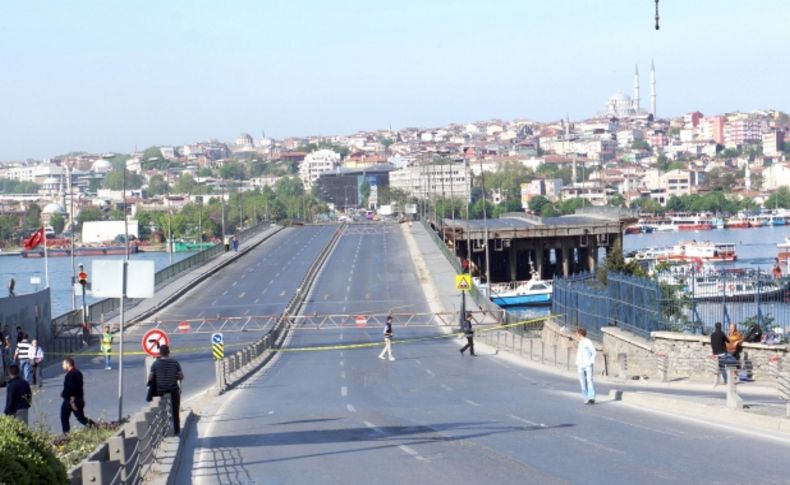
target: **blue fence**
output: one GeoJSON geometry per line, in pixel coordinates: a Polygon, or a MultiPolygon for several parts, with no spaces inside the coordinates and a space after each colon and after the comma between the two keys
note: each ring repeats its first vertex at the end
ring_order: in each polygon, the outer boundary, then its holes
{"type": "Polygon", "coordinates": [[[763,273],[757,272],[723,273],[712,274],[695,273],[687,274],[659,274],[657,278],[645,278],[610,272],[605,285],[593,274],[586,273],[555,279],[552,300],[552,312],[563,325],[584,327],[593,338],[601,338],[601,327],[618,326],[649,339],[651,332],[667,330],[691,333],[708,333],[716,322],[736,323],[742,331],[756,322],[766,334],[779,327],[779,336],[787,336],[790,328],[790,278],[774,279],[763,273]]]}

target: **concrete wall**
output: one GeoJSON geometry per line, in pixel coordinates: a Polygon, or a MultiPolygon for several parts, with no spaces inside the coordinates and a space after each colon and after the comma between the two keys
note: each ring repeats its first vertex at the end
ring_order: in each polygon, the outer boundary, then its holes
{"type": "MultiPolygon", "coordinates": [[[[709,337],[696,335],[688,335],[672,332],[652,332],[650,341],[616,327],[603,327],[603,349],[612,362],[617,362],[617,371],[612,374],[625,378],[631,378],[636,376],[659,379],[658,361],[661,354],[666,356],[668,379],[686,379],[694,381],[709,382],[712,377],[716,361],[712,357],[709,337]]],[[[775,345],[771,346],[746,342],[742,347],[742,362],[751,365],[754,380],[766,380],[768,384],[773,385],[773,381],[768,381],[769,375],[768,363],[772,358],[782,361],[786,368],[790,363],[788,356],[788,345],[775,345]]]]}
{"type": "MultiPolygon", "coordinates": [[[[577,340],[575,336],[575,328],[562,326],[551,319],[549,319],[544,322],[541,334],[541,338],[544,362],[553,362],[556,354],[557,363],[562,364],[568,364],[569,369],[576,369],[575,359],[576,359],[577,340]]],[[[611,373],[610,368],[611,362],[607,361],[608,357],[605,353],[602,345],[598,342],[593,341],[597,351],[596,360],[594,368],[596,374],[607,375],[611,373]]]]}
{"type": "Polygon", "coordinates": [[[38,292],[11,297],[0,298],[0,322],[3,326],[8,325],[12,336],[12,343],[14,343],[16,326],[21,326],[31,339],[36,338],[43,343],[49,341],[51,337],[51,313],[50,292],[48,287],[38,292]]]}

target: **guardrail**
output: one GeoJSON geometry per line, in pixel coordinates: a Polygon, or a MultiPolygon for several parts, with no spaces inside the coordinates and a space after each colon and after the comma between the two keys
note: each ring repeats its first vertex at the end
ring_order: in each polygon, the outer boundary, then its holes
{"type": "MultiPolygon", "coordinates": [[[[155,287],[159,286],[182,273],[195,267],[200,266],[224,252],[223,244],[218,244],[212,247],[199,252],[162,269],[155,274],[155,287]]],[[[53,336],[58,337],[72,331],[82,332],[82,308],[68,312],[53,319],[52,322],[53,336]]],[[[104,318],[120,309],[120,298],[106,298],[88,305],[88,318],[91,326],[101,325],[104,318]]],[[[243,242],[271,226],[268,221],[244,230],[238,234],[239,240],[243,242]]],[[[126,299],[126,310],[132,308],[142,300],[132,299],[126,299]]]]}
{"type": "Polygon", "coordinates": [[[69,484],[114,485],[119,484],[140,483],[147,472],[156,462],[156,451],[167,435],[172,434],[172,418],[170,396],[166,395],[162,397],[155,397],[147,407],[133,416],[119,431],[97,447],[91,454],[69,473],[69,484]]]}
{"type": "Polygon", "coordinates": [[[295,294],[289,301],[280,317],[269,332],[260,339],[229,356],[215,361],[215,371],[216,379],[215,388],[217,393],[221,394],[239,382],[268,361],[274,354],[273,349],[280,348],[291,326],[291,315],[298,314],[311,287],[326,259],[333,249],[346,226],[343,223],[335,232],[329,242],[314,261],[306,273],[295,294]]]}

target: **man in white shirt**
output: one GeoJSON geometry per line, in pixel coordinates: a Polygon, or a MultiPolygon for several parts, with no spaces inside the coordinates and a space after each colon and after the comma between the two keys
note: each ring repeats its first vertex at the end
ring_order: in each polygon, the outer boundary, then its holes
{"type": "Polygon", "coordinates": [[[586,337],[587,333],[585,328],[578,328],[576,333],[579,340],[577,349],[576,364],[577,365],[582,394],[585,404],[594,404],[595,400],[595,393],[593,379],[593,370],[596,354],[595,348],[591,340],[586,337]]]}

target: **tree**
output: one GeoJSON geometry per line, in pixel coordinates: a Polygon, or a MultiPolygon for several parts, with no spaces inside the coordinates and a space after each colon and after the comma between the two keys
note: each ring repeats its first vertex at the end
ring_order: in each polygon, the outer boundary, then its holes
{"type": "Polygon", "coordinates": [[[578,208],[585,207],[588,203],[585,199],[581,198],[573,198],[571,199],[566,199],[560,202],[558,209],[560,213],[564,215],[569,214],[573,214],[578,208]]]}
{"type": "Polygon", "coordinates": [[[549,209],[550,206],[553,209],[552,203],[546,197],[538,195],[532,198],[529,202],[529,208],[532,213],[539,215],[544,215],[545,212],[549,211],[553,214],[555,211],[549,209]]]}
{"type": "Polygon", "coordinates": [[[221,178],[226,179],[231,179],[242,180],[246,178],[246,175],[244,167],[241,163],[235,162],[230,162],[226,161],[220,169],[219,172],[221,178]]]}
{"type": "Polygon", "coordinates": [[[164,159],[160,147],[153,146],[144,150],[142,157],[143,162],[147,162],[150,160],[155,158],[164,159]]]}
{"type": "Polygon", "coordinates": [[[636,199],[631,202],[631,208],[638,208],[641,212],[650,213],[660,213],[664,212],[664,208],[655,200],[651,198],[647,197],[642,197],[637,199],[636,199]]]}
{"type": "Polygon", "coordinates": [[[291,197],[298,197],[304,194],[304,188],[301,180],[296,177],[287,177],[276,180],[274,191],[277,198],[282,200],[291,197]]]}
{"type": "Polygon", "coordinates": [[[513,212],[523,212],[521,201],[516,199],[509,199],[503,202],[502,202],[495,207],[493,211],[493,218],[499,218],[503,214],[513,212]]]}
{"type": "Polygon", "coordinates": [[[56,213],[51,215],[48,222],[53,228],[56,234],[60,234],[63,232],[65,225],[65,218],[60,214],[56,213]]]}
{"type": "Polygon", "coordinates": [[[608,199],[607,205],[613,207],[625,207],[626,203],[625,199],[623,195],[619,193],[616,193],[608,199]]]}
{"type": "Polygon", "coordinates": [[[32,182],[22,182],[11,179],[0,178],[0,193],[12,194],[13,193],[37,193],[39,189],[39,185],[32,182]]]}
{"type": "Polygon", "coordinates": [[[487,200],[480,198],[471,206],[470,213],[470,217],[473,219],[483,219],[483,211],[485,210],[486,217],[491,218],[493,217],[493,204],[487,200]]]}
{"type": "Polygon", "coordinates": [[[41,226],[41,208],[37,204],[33,203],[29,207],[25,214],[24,223],[24,227],[27,229],[33,229],[37,228],[41,226]]]}
{"type": "Polygon", "coordinates": [[[78,226],[80,231],[82,230],[82,226],[84,222],[95,221],[99,221],[104,219],[103,214],[100,209],[93,207],[81,208],[77,217],[78,226]]]}
{"type": "Polygon", "coordinates": [[[366,180],[364,180],[361,185],[360,188],[360,192],[362,199],[362,201],[366,204],[370,196],[371,191],[371,187],[370,183],[366,180]]]}
{"type": "Polygon", "coordinates": [[[16,232],[18,228],[18,220],[15,216],[7,215],[0,215],[0,241],[5,241],[9,240],[13,237],[16,232]]]}
{"type": "Polygon", "coordinates": [[[180,194],[187,194],[192,193],[196,185],[196,182],[192,176],[192,175],[185,173],[180,175],[173,188],[173,192],[180,194]]]}
{"type": "Polygon", "coordinates": [[[165,194],[169,192],[170,188],[162,175],[157,174],[152,176],[149,180],[147,193],[152,196],[165,194]]]}
{"type": "Polygon", "coordinates": [[[780,208],[790,208],[790,189],[786,186],[781,186],[773,193],[767,198],[764,204],[764,207],[769,209],[780,208]]]}
{"type": "Polygon", "coordinates": [[[197,172],[198,177],[203,177],[201,178],[210,177],[213,175],[213,171],[209,168],[207,167],[203,167],[197,172]]]}
{"type": "Polygon", "coordinates": [[[636,150],[641,150],[650,151],[651,147],[648,142],[642,139],[635,139],[631,144],[631,149],[636,150]]]}
{"type": "MultiPolygon", "coordinates": [[[[122,168],[121,170],[113,171],[107,173],[104,180],[104,187],[111,190],[123,190],[123,178],[124,176],[122,168]]],[[[136,173],[127,171],[126,176],[126,190],[135,189],[139,189],[143,183],[142,177],[136,173]]]]}

